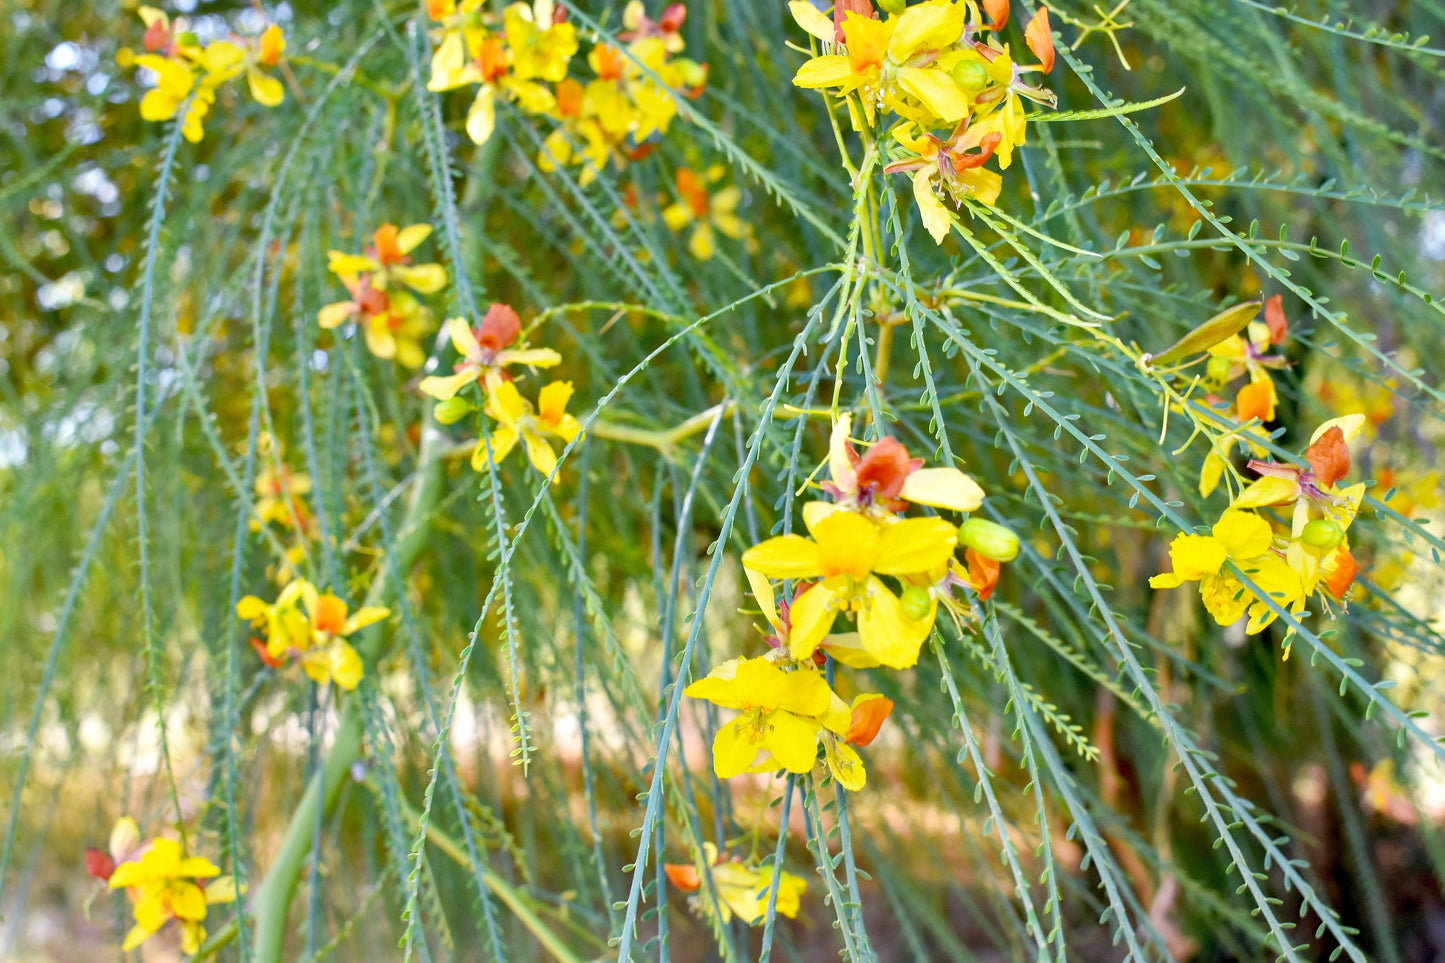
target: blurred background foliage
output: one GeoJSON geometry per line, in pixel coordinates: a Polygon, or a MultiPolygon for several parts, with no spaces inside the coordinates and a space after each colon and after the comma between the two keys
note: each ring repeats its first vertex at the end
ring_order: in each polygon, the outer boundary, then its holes
{"type": "MultiPolygon", "coordinates": [[[[654,863],[632,869],[671,681],[760,647],[736,556],[793,513],[792,495],[826,454],[829,403],[841,334],[809,319],[827,319],[853,204],[820,96],[790,86],[803,37],[774,0],[694,0],[683,30],[689,55],[710,65],[708,88],[646,158],[587,186],[535,164],[547,124],[503,111],[496,138],[477,149],[461,133],[466,100],[419,92],[426,11],[413,2],[176,6],[211,36],[281,23],[288,36],[287,101],[275,110],[223,91],[203,143],[179,145],[154,250],[148,232],[170,128],[140,120],[138,79],[115,60],[144,30],[127,4],[10,0],[0,12],[0,465],[0,778],[9,807],[0,889],[0,959],[116,959],[128,907],[84,874],[84,856],[127,813],[151,836],[185,821],[197,849],[257,886],[271,868],[304,789],[338,732],[338,699],[261,665],[232,614],[240,594],[269,595],[287,533],[250,530],[255,475],[284,463],[311,476],[329,550],[306,561],[313,578],[357,604],[377,580],[404,578],[357,702],[367,747],[321,823],[320,873],[302,875],[283,958],[398,959],[419,810],[433,809],[412,954],[427,959],[607,959],[637,875],[640,959],[756,959],[764,935],[668,889],[654,863]],[[327,249],[356,250],[381,222],[437,224],[426,250],[486,300],[513,303],[539,343],[561,351],[581,418],[618,389],[548,489],[514,457],[492,487],[465,463],[475,425],[429,428],[414,376],[315,326],[316,309],[344,294],[326,271],[327,249]],[[720,166],[752,234],[699,261],[660,220],[680,170],[720,166]],[[136,418],[138,333],[146,258],[155,259],[145,410],[136,418]],[[440,756],[435,745],[473,624],[479,629],[440,756]],[[441,430],[440,456],[422,459],[424,433],[441,430]],[[708,432],[666,434],[697,415],[708,432]]],[[[915,670],[870,678],[899,708],[868,756],[870,784],[841,807],[830,791],[792,800],[784,864],[810,882],[801,914],[768,934],[772,959],[1118,960],[1435,959],[1445,950],[1445,784],[1440,781],[1440,354],[1445,347],[1445,168],[1445,6],[1436,0],[1275,5],[1244,0],[1133,0],[1115,14],[1078,0],[1051,3],[1060,46],[1078,45],[1049,79],[1064,112],[1185,92],[1162,107],[1119,117],[1035,125],[997,206],[1021,222],[1101,258],[1029,240],[1037,265],[973,222],[998,262],[922,233],[909,202],[896,211],[917,297],[868,307],[906,312],[880,394],[892,434],[933,458],[942,437],[1025,543],[973,633],[944,635],[915,670]],[[1255,637],[1214,626],[1191,591],[1149,591],[1176,528],[1159,505],[1196,525],[1217,517],[1196,489],[1202,449],[1176,420],[1161,443],[1161,410],[1149,379],[1080,331],[1019,308],[1001,270],[1062,309],[1041,268],[1106,316],[1119,339],[1156,352],[1229,300],[1283,293],[1292,331],[1275,444],[1296,453],[1320,421],[1353,410],[1370,414],[1354,477],[1377,481],[1351,539],[1363,570],[1347,615],[1312,614],[1286,661],[1280,624],[1255,637]],[[828,905],[816,865],[819,832],[861,904],[828,905]],[[946,289],[986,296],[921,321],[946,289]]],[[[784,782],[766,776],[718,784],[707,761],[716,713],[688,703],[668,760],[651,853],[685,864],[706,840],[745,857],[775,851],[784,782]]],[[[872,375],[848,363],[842,399],[867,413],[872,375]]],[[[457,284],[430,300],[436,320],[469,308],[457,284]]],[[[615,29],[620,10],[591,3],[576,9],[615,29]]],[[[220,958],[250,957],[256,942],[229,939],[220,958]]],[[[145,958],[174,959],[176,943],[156,940],[145,958]]]]}

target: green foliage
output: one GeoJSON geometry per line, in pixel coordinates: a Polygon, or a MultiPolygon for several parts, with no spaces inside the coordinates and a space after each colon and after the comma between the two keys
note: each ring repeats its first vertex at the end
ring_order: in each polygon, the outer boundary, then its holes
{"type": "MultiPolygon", "coordinates": [[[[288,36],[285,104],[268,109],[223,88],[199,144],[138,116],[139,80],[115,58],[145,32],[133,9],[32,0],[0,12],[0,625],[9,668],[0,678],[9,808],[0,867],[0,944],[45,959],[22,921],[46,917],[102,957],[130,926],[126,901],[84,875],[84,856],[123,814],[211,859],[250,889],[234,906],[212,906],[204,955],[225,959],[845,959],[1423,960],[1445,872],[1439,805],[1442,536],[1438,473],[1445,392],[1430,360],[1445,348],[1445,207],[1425,192],[1445,182],[1439,0],[1390,5],[1134,0],[1113,14],[1076,0],[1051,6],[1059,62],[996,204],[967,203],[941,246],[924,230],[911,192],[832,100],[790,84],[806,40],[779,3],[697,0],[681,32],[709,79],[647,156],[583,184],[578,168],[538,163],[555,121],[500,103],[496,134],[479,147],[465,135],[468,98],[426,89],[433,46],[425,4],[354,0],[295,8],[203,3],[190,16],[212,33],[279,19],[288,36]],[[857,793],[813,774],[716,779],[708,751],[725,715],[681,690],[729,658],[766,652],[738,558],[750,545],[797,529],[838,413],[847,411],[867,441],[891,434],[932,464],[962,466],[989,495],[978,516],[1007,525],[1022,541],[990,598],[967,593],[964,617],[940,620],[916,668],[829,674],[896,703],[857,793]],[[1192,587],[1149,589],[1178,533],[1204,533],[1253,475],[1234,457],[1217,492],[1200,494],[1201,466],[1231,439],[1204,398],[1201,354],[1250,322],[1241,304],[1278,294],[1289,322],[1275,410],[1253,456],[1299,466],[1316,425],[1353,410],[1370,413],[1349,481],[1372,480],[1348,539],[1361,571],[1347,607],[1316,594],[1303,609],[1261,595],[1274,623],[1255,636],[1214,624],[1192,587]],[[513,304],[531,343],[565,359],[543,380],[571,380],[580,431],[545,478],[520,453],[471,468],[472,448],[499,440],[479,391],[456,423],[438,424],[412,370],[373,356],[355,330],[319,328],[317,311],[347,294],[327,268],[329,251],[359,252],[379,225],[432,224],[416,260],[444,262],[453,283],[428,299],[434,322],[513,304]],[[284,564],[357,608],[386,605],[391,616],[351,638],[367,670],[355,693],[261,663],[235,610],[244,595],[274,599],[284,564]],[[675,172],[721,166],[755,242],[718,235],[715,256],[700,260],[661,214],[681,196],[675,172]],[[260,479],[282,466],[310,476],[314,540],[257,519],[260,479]],[[760,926],[730,918],[704,844],[750,860],[772,887],[760,926]],[[783,869],[808,880],[799,920],[775,912],[783,869]],[[696,893],[678,894],[664,863],[703,869],[696,893]]],[[[616,40],[621,6],[565,4],[582,37],[616,40]]],[[[429,372],[446,374],[456,354],[444,336],[428,337],[429,372]]],[[[1025,3],[1004,38],[1024,51],[1025,3]]]]}

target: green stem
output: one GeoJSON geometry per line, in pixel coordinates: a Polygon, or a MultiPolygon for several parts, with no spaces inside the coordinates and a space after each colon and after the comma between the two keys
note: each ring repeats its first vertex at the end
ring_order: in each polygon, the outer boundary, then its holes
{"type": "MultiPolygon", "coordinates": [[[[319,809],[323,817],[333,809],[363,745],[364,724],[360,701],[353,697],[346,700],[334,742],[319,777],[311,781],[293,813],[279,852],[253,897],[257,963],[280,963],[283,956],[289,906],[313,846],[319,809]]],[[[396,571],[408,571],[428,541],[435,508],[442,494],[447,440],[428,417],[423,430],[417,480],[398,533],[396,571]]],[[[385,642],[380,623],[365,631],[356,646],[366,665],[374,667],[385,642]]],[[[387,581],[383,567],[370,587],[364,606],[382,605],[400,588],[387,581]]]]}

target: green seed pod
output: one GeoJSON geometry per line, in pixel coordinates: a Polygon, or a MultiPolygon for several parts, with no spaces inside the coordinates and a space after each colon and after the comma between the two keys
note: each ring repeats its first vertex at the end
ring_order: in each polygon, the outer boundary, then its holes
{"type": "Polygon", "coordinates": [[[1019,539],[1014,533],[1005,527],[992,521],[980,518],[970,518],[959,527],[959,542],[991,560],[1001,562],[1009,562],[1017,556],[1019,549],[1019,539]]]}
{"type": "Polygon", "coordinates": [[[176,36],[176,41],[179,46],[190,47],[200,46],[199,40],[196,34],[190,31],[181,31],[176,36]]]}
{"type": "Polygon", "coordinates": [[[911,621],[917,621],[927,617],[930,607],[930,594],[925,588],[918,586],[911,586],[903,592],[900,600],[904,616],[911,621]]]}
{"type": "Polygon", "coordinates": [[[899,16],[903,14],[907,6],[906,0],[878,0],[878,6],[886,13],[893,16],[899,16]]]}
{"type": "Polygon", "coordinates": [[[1299,540],[1309,547],[1321,551],[1328,551],[1337,548],[1345,536],[1344,529],[1336,523],[1328,520],[1321,519],[1308,522],[1304,527],[1299,540]]]}
{"type": "Polygon", "coordinates": [[[469,414],[472,409],[471,403],[461,397],[454,397],[440,402],[435,406],[434,417],[440,423],[446,425],[454,424],[469,414]]]}
{"type": "Polygon", "coordinates": [[[981,91],[988,85],[990,78],[987,70],[983,64],[976,61],[964,60],[956,64],[952,71],[952,76],[956,83],[961,89],[970,94],[975,94],[981,91]]]}

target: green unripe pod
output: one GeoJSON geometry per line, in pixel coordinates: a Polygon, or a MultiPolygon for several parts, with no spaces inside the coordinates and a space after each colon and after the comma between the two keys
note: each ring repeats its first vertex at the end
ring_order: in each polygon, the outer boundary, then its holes
{"type": "Polygon", "coordinates": [[[981,91],[988,85],[990,78],[988,71],[983,64],[972,60],[962,60],[953,67],[951,74],[955,82],[961,89],[970,94],[975,94],[981,91]]]}
{"type": "Polygon", "coordinates": [[[200,46],[199,40],[196,34],[190,31],[181,31],[176,36],[176,41],[179,46],[192,47],[200,46]]]}
{"type": "Polygon", "coordinates": [[[878,0],[878,5],[884,12],[893,16],[899,16],[903,14],[907,6],[906,0],[878,0]]]}
{"type": "Polygon", "coordinates": [[[918,621],[927,617],[930,607],[931,600],[928,590],[920,586],[910,586],[903,593],[900,600],[904,616],[911,621],[918,621]]]}
{"type": "Polygon", "coordinates": [[[1212,355],[1207,363],[1206,376],[1207,380],[1214,382],[1222,382],[1227,381],[1232,364],[1229,359],[1212,355]]]}
{"type": "Polygon", "coordinates": [[[472,406],[467,400],[459,397],[454,397],[437,403],[434,410],[434,417],[441,424],[450,425],[459,421],[470,413],[472,406]]]}
{"type": "Polygon", "coordinates": [[[1319,519],[1308,522],[1304,527],[1300,536],[1300,541],[1308,547],[1321,551],[1327,551],[1337,548],[1345,537],[1344,528],[1332,521],[1319,519]]]}
{"type": "Polygon", "coordinates": [[[970,518],[959,527],[959,542],[965,546],[973,549],[984,557],[997,562],[1010,562],[1017,556],[1019,551],[1019,539],[1011,530],[990,520],[979,518],[970,518]]]}

